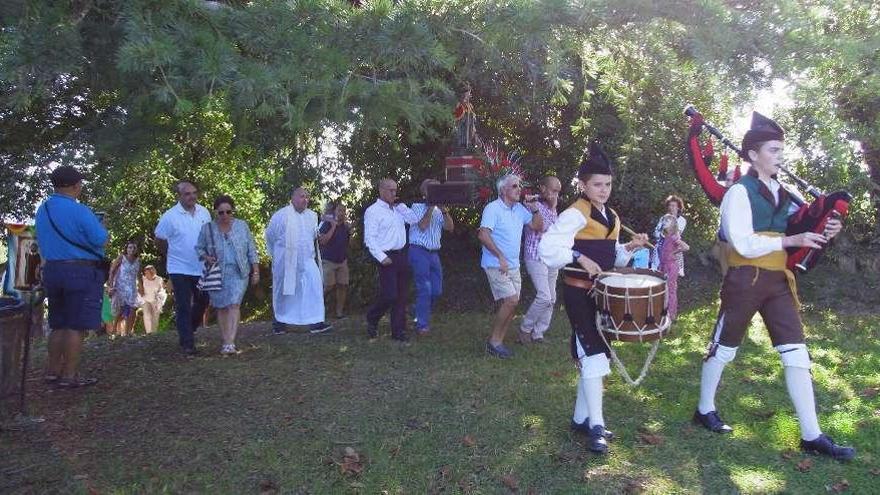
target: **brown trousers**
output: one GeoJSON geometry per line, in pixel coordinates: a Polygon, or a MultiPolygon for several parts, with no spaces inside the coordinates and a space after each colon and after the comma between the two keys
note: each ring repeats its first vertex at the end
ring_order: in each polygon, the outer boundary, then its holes
{"type": "Polygon", "coordinates": [[[729,267],[724,279],[721,290],[721,305],[717,321],[711,337],[711,342],[729,347],[738,347],[746,334],[750,323],[756,312],[760,313],[768,330],[773,346],[804,343],[803,327],[796,303],[784,272],[762,269],[752,266],[729,267]]]}

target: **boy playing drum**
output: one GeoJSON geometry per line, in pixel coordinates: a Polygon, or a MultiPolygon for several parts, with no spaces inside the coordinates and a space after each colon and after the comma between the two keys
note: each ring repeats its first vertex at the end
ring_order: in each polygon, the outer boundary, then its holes
{"type": "Polygon", "coordinates": [[[589,449],[602,455],[608,451],[607,439],[613,436],[605,427],[602,409],[603,391],[603,377],[610,373],[609,357],[610,351],[598,331],[596,325],[596,302],[589,293],[594,276],[615,266],[625,266],[635,250],[647,244],[647,234],[637,234],[630,243],[622,245],[618,242],[621,223],[617,213],[605,206],[611,192],[613,175],[609,159],[597,143],[590,145],[590,157],[579,167],[578,178],[580,198],[561,214],[556,222],[543,236],[539,246],[539,257],[550,269],[565,266],[564,274],[563,299],[572,329],[571,352],[580,373],[574,413],[571,425],[574,430],[589,434],[589,449]]]}

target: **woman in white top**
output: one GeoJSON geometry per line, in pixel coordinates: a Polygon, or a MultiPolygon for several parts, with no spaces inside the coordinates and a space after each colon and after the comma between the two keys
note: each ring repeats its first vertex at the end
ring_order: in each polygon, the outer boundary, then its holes
{"type": "Polygon", "coordinates": [[[143,275],[141,281],[140,294],[143,301],[142,307],[144,323],[144,327],[147,334],[151,334],[158,330],[159,319],[162,309],[167,298],[164,279],[158,275],[154,266],[149,265],[144,268],[143,275]]]}

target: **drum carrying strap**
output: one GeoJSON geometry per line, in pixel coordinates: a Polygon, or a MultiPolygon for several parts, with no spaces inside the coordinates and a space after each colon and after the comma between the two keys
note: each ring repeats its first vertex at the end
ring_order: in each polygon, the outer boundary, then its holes
{"type": "MultiPolygon", "coordinates": [[[[662,338],[658,339],[653,342],[645,361],[636,379],[633,379],[616,353],[602,330],[608,323],[601,312],[597,312],[596,319],[596,329],[609,351],[612,361],[620,374],[628,385],[636,387],[643,381],[647,374],[647,372],[657,353],[662,338]]],[[[625,318],[629,315],[629,322],[634,325],[632,318],[632,311],[629,300],[629,289],[627,286],[625,301],[625,318]]],[[[649,303],[646,325],[654,322],[653,304],[649,303]]],[[[668,291],[664,289],[664,309],[668,303],[668,291]]],[[[607,300],[608,296],[607,292],[603,295],[606,299],[606,303],[605,307],[610,307],[607,300]]],[[[672,324],[669,320],[665,320],[666,325],[672,324]]],[[[661,318],[666,318],[665,310],[661,318]]],[[[643,330],[641,327],[639,330],[640,337],[643,330]]],[[[649,289],[649,297],[652,296],[649,289]]]]}
{"type": "Polygon", "coordinates": [[[635,380],[632,379],[621,360],[619,358],[610,343],[606,338],[603,332],[598,328],[601,328],[599,320],[601,315],[597,314],[597,331],[609,350],[612,361],[620,374],[628,385],[636,387],[643,381],[651,364],[655,357],[662,339],[655,340],[653,343],[639,374],[635,380]]]}

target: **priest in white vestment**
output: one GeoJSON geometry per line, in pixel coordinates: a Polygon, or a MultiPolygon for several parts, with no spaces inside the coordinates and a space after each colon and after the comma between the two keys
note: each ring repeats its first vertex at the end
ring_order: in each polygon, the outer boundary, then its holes
{"type": "Polygon", "coordinates": [[[322,275],[316,259],[315,241],[317,233],[318,217],[315,211],[308,209],[309,193],[300,187],[294,190],[291,197],[291,203],[274,213],[265,232],[267,248],[272,258],[273,302],[274,317],[273,332],[277,334],[285,333],[285,324],[302,325],[310,325],[310,333],[319,333],[332,329],[325,321],[322,275]]]}

